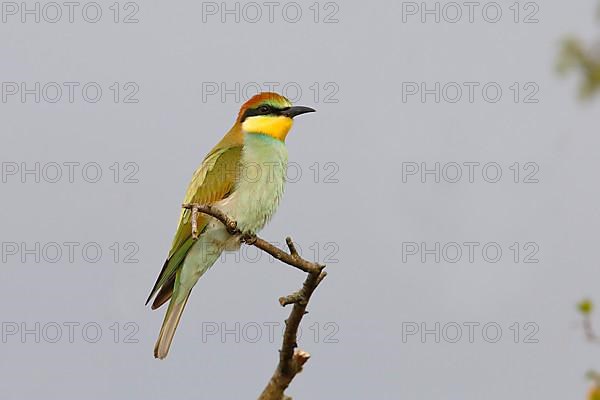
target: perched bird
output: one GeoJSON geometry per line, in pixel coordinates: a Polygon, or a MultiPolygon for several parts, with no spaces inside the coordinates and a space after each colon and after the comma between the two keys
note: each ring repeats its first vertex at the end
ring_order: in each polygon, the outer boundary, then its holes
{"type": "MultiPolygon", "coordinates": [[[[288,99],[276,93],[266,92],[252,97],[241,108],[235,124],[209,153],[194,174],[186,192],[184,203],[197,203],[215,206],[236,221],[241,232],[255,233],[262,229],[275,212],[283,192],[288,158],[285,140],[296,116],[316,111],[310,107],[293,106],[288,99]]],[[[215,262],[224,250],[235,250],[240,248],[239,237],[230,235],[223,224],[212,217],[202,214],[198,218],[198,239],[192,238],[191,211],[183,208],[170,252],[146,303],[155,296],[151,309],[156,309],[170,300],[154,351],[154,357],[161,359],[166,357],[185,306],[192,290],[197,281],[215,262]]]]}

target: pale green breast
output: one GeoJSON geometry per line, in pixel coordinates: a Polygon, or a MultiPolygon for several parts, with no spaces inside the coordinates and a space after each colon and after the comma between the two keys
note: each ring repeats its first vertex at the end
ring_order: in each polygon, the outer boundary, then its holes
{"type": "Polygon", "coordinates": [[[276,210],[284,191],[288,154],[284,143],[267,135],[248,133],[245,138],[240,164],[240,174],[233,193],[227,198],[219,202],[218,206],[238,222],[238,228],[245,232],[257,232],[265,226],[276,210]]]}

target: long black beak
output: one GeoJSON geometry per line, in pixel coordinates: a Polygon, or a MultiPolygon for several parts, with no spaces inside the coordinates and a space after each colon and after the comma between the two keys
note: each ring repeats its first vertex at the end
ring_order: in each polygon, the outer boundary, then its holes
{"type": "Polygon", "coordinates": [[[293,106],[288,108],[281,111],[281,114],[290,118],[294,118],[296,116],[307,113],[313,112],[317,111],[312,108],[303,106],[293,106]]]}

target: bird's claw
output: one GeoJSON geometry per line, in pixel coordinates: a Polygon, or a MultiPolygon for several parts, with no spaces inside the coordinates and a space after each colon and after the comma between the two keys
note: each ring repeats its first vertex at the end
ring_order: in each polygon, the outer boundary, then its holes
{"type": "Polygon", "coordinates": [[[244,233],[246,234],[242,234],[242,240],[245,244],[249,245],[253,245],[256,241],[257,240],[257,236],[253,233],[244,233]]]}

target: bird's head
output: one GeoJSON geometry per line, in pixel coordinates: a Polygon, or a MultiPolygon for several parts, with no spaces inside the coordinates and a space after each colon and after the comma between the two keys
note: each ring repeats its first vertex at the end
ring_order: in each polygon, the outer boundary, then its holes
{"type": "Polygon", "coordinates": [[[241,124],[243,131],[249,133],[266,134],[279,140],[284,141],[288,133],[292,126],[294,117],[305,113],[314,112],[312,108],[300,106],[292,106],[291,102],[286,98],[276,93],[268,92],[264,92],[254,96],[245,103],[241,108],[238,116],[237,123],[241,124]]]}

